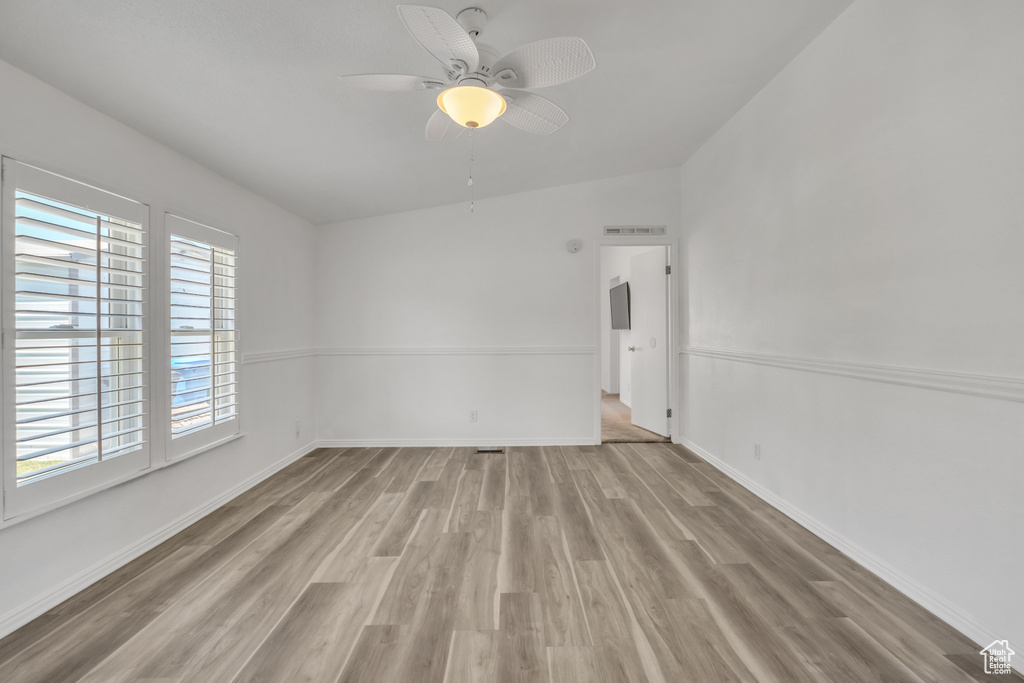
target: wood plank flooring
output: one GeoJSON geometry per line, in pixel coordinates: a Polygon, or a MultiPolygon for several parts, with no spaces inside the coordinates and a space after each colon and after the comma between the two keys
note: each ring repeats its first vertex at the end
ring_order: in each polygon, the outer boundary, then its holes
{"type": "Polygon", "coordinates": [[[632,424],[631,417],[631,409],[619,400],[619,394],[612,394],[602,391],[601,400],[601,443],[612,443],[669,442],[667,438],[632,424]]]}
{"type": "Polygon", "coordinates": [[[985,681],[978,646],[681,447],[665,444],[617,444],[594,447],[511,448],[506,454],[479,454],[468,448],[322,449],[310,454],[156,548],[0,641],[0,682],[164,682],[293,681],[434,683],[758,681],[985,681]]]}

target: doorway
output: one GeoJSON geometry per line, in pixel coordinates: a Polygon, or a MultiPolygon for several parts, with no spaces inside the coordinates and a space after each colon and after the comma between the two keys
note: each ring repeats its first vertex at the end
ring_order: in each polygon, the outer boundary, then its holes
{"type": "Polygon", "coordinates": [[[670,248],[663,243],[639,246],[601,245],[600,250],[600,389],[601,443],[634,442],[670,441],[670,356],[671,344],[670,305],[670,248]]]}

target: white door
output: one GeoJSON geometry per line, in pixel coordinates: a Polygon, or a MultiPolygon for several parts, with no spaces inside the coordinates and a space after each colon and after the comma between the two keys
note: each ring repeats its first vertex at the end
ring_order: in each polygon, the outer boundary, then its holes
{"type": "Polygon", "coordinates": [[[631,400],[632,423],[662,436],[668,436],[668,357],[667,328],[667,248],[662,247],[631,257],[630,284],[630,346],[632,395],[631,400]]]}

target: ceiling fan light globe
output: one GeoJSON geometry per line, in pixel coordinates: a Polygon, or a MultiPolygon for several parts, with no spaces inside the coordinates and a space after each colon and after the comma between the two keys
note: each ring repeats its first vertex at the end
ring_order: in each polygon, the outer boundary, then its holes
{"type": "Polygon", "coordinates": [[[439,108],[458,124],[468,128],[477,128],[487,126],[503,114],[506,109],[506,102],[498,93],[485,87],[466,85],[460,85],[445,90],[438,97],[437,101],[439,108]]]}

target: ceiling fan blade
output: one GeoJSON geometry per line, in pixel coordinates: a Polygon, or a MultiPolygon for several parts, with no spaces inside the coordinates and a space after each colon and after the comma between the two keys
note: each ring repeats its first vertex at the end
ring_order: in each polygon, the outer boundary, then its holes
{"type": "Polygon", "coordinates": [[[427,122],[425,131],[426,139],[433,141],[449,140],[458,137],[466,128],[456,123],[449,116],[439,109],[437,109],[427,122]]]}
{"type": "Polygon", "coordinates": [[[569,120],[569,116],[560,108],[549,100],[533,93],[517,90],[505,90],[500,93],[506,100],[507,108],[501,119],[514,126],[527,132],[544,135],[551,134],[560,128],[569,120]]]}
{"type": "Polygon", "coordinates": [[[502,87],[517,88],[540,88],[560,84],[585,74],[595,67],[595,60],[589,47],[583,39],[576,37],[562,37],[542,40],[522,46],[499,59],[492,68],[496,83],[502,87]]]}
{"type": "Polygon", "coordinates": [[[479,53],[472,39],[459,23],[444,11],[433,7],[413,5],[398,5],[398,11],[405,26],[415,39],[449,71],[468,73],[476,71],[479,65],[479,53]],[[461,62],[462,68],[457,67],[461,62]]]}
{"type": "Polygon", "coordinates": [[[444,87],[445,83],[440,80],[421,76],[398,74],[360,74],[340,76],[339,81],[348,88],[379,91],[401,91],[431,89],[439,89],[444,87]]]}

